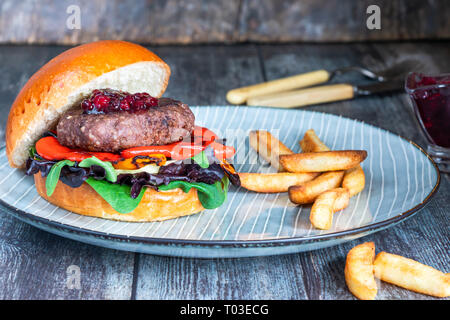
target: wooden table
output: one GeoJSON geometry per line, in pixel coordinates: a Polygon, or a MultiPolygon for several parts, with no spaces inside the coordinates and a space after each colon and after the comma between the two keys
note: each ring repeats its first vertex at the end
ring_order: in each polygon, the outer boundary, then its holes
{"type": "MultiPolygon", "coordinates": [[[[403,255],[448,272],[450,259],[449,248],[450,176],[443,174],[440,188],[432,201],[416,216],[394,227],[342,245],[306,253],[267,257],[232,259],[195,259],[166,257],[118,251],[88,245],[56,236],[28,225],[8,215],[0,215],[0,298],[5,299],[354,299],[345,285],[344,268],[346,254],[354,246],[365,241],[374,241],[378,252],[382,250],[403,255]],[[69,265],[79,265],[81,272],[81,290],[68,289],[66,285],[66,270],[69,265]]],[[[432,72],[450,72],[450,54],[448,42],[417,42],[413,43],[252,45],[225,46],[221,45],[182,47],[152,47],[172,68],[172,76],[166,95],[178,98],[191,105],[226,105],[225,93],[232,88],[321,68],[332,70],[337,67],[355,65],[369,65],[380,68],[405,58],[418,58],[427,63],[432,72]]],[[[417,126],[407,96],[403,93],[383,96],[364,97],[356,100],[309,107],[305,109],[327,112],[361,120],[399,134],[424,146],[424,139],[417,126]]],[[[56,46],[0,46],[0,128],[4,129],[9,108],[19,90],[33,73],[44,63],[67,48],[56,46]]],[[[432,299],[427,296],[412,292],[381,282],[377,299],[432,299]]],[[[351,81],[356,78],[352,76],[341,77],[341,81],[351,81]]]]}

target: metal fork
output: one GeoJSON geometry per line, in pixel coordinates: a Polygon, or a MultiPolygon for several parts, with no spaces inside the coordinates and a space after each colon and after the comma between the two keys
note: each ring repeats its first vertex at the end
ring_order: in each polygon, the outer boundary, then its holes
{"type": "Polygon", "coordinates": [[[390,66],[391,67],[378,71],[374,71],[370,69],[356,66],[345,67],[337,69],[332,72],[331,73],[329,81],[335,77],[347,73],[352,72],[356,72],[361,74],[367,78],[378,81],[385,81],[405,77],[407,73],[414,71],[419,71],[423,70],[424,64],[417,60],[408,59],[390,66]]]}

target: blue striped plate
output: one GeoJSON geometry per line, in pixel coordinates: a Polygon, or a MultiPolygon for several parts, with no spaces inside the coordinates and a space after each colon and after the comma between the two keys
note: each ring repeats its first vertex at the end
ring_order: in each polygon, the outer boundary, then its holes
{"type": "Polygon", "coordinates": [[[437,167],[428,155],[417,145],[389,132],[362,122],[329,114],[297,110],[287,110],[240,106],[193,106],[197,124],[209,127],[221,136],[227,138],[227,144],[235,146],[238,151],[235,158],[235,164],[238,171],[247,172],[273,172],[272,168],[262,161],[248,145],[248,131],[255,129],[269,130],[291,149],[299,152],[299,141],[307,129],[313,128],[321,139],[334,150],[349,149],[367,149],[368,157],[362,164],[366,177],[366,188],[351,200],[349,207],[335,215],[332,229],[324,231],[314,229],[309,222],[310,206],[296,206],[290,202],[286,193],[272,194],[259,194],[240,188],[231,187],[227,202],[217,209],[162,222],[140,223],[119,222],[79,215],[55,206],[38,196],[32,177],[25,176],[23,172],[9,167],[4,149],[0,151],[0,209],[24,221],[44,230],[69,238],[92,244],[116,249],[172,256],[203,257],[236,257],[270,255],[307,251],[334,245],[366,235],[393,225],[411,216],[425,205],[437,189],[440,179],[437,167]]]}

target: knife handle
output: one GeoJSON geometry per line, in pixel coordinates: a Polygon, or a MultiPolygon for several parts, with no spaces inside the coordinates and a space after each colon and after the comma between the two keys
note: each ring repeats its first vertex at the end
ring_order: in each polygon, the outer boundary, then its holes
{"type": "Polygon", "coordinates": [[[328,85],[286,92],[277,93],[249,98],[246,105],[255,106],[267,106],[285,108],[291,108],[317,104],[322,103],[352,99],[354,96],[354,89],[352,85],[348,84],[336,84],[332,85],[328,85]]]}
{"type": "Polygon", "coordinates": [[[254,85],[234,89],[229,91],[226,96],[227,101],[232,104],[241,104],[246,102],[249,98],[278,92],[307,87],[318,84],[323,83],[328,81],[330,77],[330,73],[324,69],[310,72],[289,77],[270,81],[254,85]]]}

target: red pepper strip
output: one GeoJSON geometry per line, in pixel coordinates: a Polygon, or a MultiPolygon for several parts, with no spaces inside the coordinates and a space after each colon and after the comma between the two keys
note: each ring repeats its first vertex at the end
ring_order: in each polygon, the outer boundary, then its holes
{"type": "Polygon", "coordinates": [[[214,141],[218,136],[207,128],[195,126],[193,134],[194,138],[194,143],[186,142],[178,142],[167,145],[159,146],[147,146],[131,148],[122,151],[121,154],[124,159],[155,153],[160,153],[174,160],[184,160],[192,157],[204,150],[210,145],[213,146],[215,156],[219,159],[231,158],[235,153],[235,149],[232,147],[225,146],[214,141]],[[195,138],[200,138],[200,141],[195,141],[195,138]]]}
{"type": "Polygon", "coordinates": [[[186,142],[176,142],[171,144],[159,146],[145,146],[126,149],[121,152],[121,156],[126,159],[129,158],[156,153],[160,153],[174,160],[183,160],[194,156],[202,151],[218,137],[215,133],[208,129],[200,126],[195,126],[192,135],[194,138],[194,143],[186,142]]]}
{"type": "Polygon", "coordinates": [[[208,145],[212,145],[211,146],[214,150],[215,157],[221,160],[222,160],[233,157],[236,152],[234,147],[228,146],[226,146],[217,142],[214,141],[220,138],[213,132],[207,128],[201,127],[196,126],[194,130],[194,135],[196,138],[196,132],[200,132],[201,133],[202,141],[203,143],[208,142],[208,145]]]}
{"type": "Polygon", "coordinates": [[[195,126],[194,129],[193,134],[194,138],[199,137],[200,137],[202,142],[209,142],[218,139],[218,136],[213,132],[205,127],[195,126]]]}
{"type": "Polygon", "coordinates": [[[214,141],[210,141],[201,145],[185,142],[179,142],[167,145],[159,146],[148,146],[131,148],[122,151],[121,155],[124,159],[155,153],[163,154],[167,157],[169,157],[174,160],[184,160],[192,157],[204,150],[209,146],[213,148],[215,157],[220,160],[222,160],[233,157],[236,151],[234,147],[223,145],[214,141]]]}
{"type": "Polygon", "coordinates": [[[121,159],[120,155],[112,153],[100,152],[91,152],[68,148],[60,144],[58,140],[55,137],[49,136],[41,139],[37,141],[36,146],[36,150],[39,155],[45,159],[55,161],[63,160],[67,160],[79,162],[87,158],[94,156],[103,161],[117,161],[121,159]]]}
{"type": "Polygon", "coordinates": [[[57,139],[51,136],[40,139],[36,144],[36,150],[39,155],[48,160],[69,160],[79,162],[87,158],[94,156],[103,161],[119,161],[117,160],[132,158],[136,156],[153,154],[158,153],[162,154],[175,160],[183,160],[194,156],[202,151],[211,144],[213,148],[215,156],[219,159],[231,158],[235,153],[235,149],[213,141],[219,137],[213,132],[207,128],[195,126],[193,136],[201,139],[201,143],[178,142],[167,145],[159,146],[147,146],[131,148],[122,151],[121,155],[104,152],[92,152],[74,149],[69,148],[61,145],[57,139]]]}
{"type": "Polygon", "coordinates": [[[125,159],[148,154],[159,153],[169,157],[174,160],[181,160],[185,159],[190,158],[204,150],[208,145],[199,145],[188,142],[177,142],[168,145],[156,146],[147,146],[131,148],[122,151],[121,155],[125,159]]]}
{"type": "Polygon", "coordinates": [[[235,155],[236,151],[234,147],[230,146],[227,146],[214,141],[209,145],[213,148],[214,152],[214,156],[218,159],[222,161],[226,159],[231,158],[235,155]]]}

